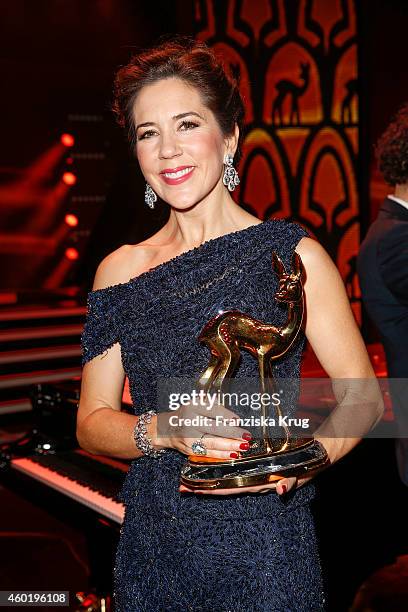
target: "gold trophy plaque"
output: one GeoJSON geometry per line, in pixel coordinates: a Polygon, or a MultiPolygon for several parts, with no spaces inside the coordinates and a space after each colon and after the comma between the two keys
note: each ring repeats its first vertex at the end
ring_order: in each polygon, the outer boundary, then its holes
{"type": "MultiPolygon", "coordinates": [[[[211,357],[208,366],[201,374],[198,381],[199,387],[207,392],[223,391],[224,381],[232,376],[239,362],[241,349],[247,350],[258,362],[261,393],[270,393],[274,391],[273,362],[283,357],[292,346],[300,330],[304,312],[304,295],[302,281],[303,264],[299,255],[294,251],[292,259],[292,272],[288,275],[279,256],[272,252],[272,266],[279,278],[278,290],[273,298],[288,305],[287,321],[280,327],[260,321],[237,310],[228,310],[213,317],[203,328],[198,339],[210,349],[211,357]]],[[[181,482],[190,488],[207,489],[236,488],[270,483],[289,476],[299,476],[326,466],[329,462],[328,455],[322,444],[313,438],[296,438],[292,436],[288,427],[284,424],[280,428],[281,435],[271,438],[267,427],[262,426],[262,437],[249,441],[249,450],[240,453],[238,459],[224,459],[191,454],[181,472],[181,482]]],[[[278,422],[283,415],[278,404],[275,409],[278,422]]],[[[261,408],[262,417],[268,417],[264,403],[261,408]]]]}

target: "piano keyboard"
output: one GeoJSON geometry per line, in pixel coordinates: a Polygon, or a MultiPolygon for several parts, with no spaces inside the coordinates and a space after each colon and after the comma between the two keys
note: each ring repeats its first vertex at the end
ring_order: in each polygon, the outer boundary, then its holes
{"type": "Polygon", "coordinates": [[[34,479],[71,498],[117,523],[121,524],[124,517],[124,504],[116,500],[127,469],[126,464],[107,458],[98,459],[82,450],[75,450],[55,454],[43,455],[11,459],[10,467],[34,479]]]}

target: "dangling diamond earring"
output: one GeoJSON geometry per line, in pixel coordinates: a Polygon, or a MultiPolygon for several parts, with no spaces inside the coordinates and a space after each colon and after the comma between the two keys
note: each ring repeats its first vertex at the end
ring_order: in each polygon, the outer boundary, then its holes
{"type": "Polygon", "coordinates": [[[150,207],[148,208],[154,209],[155,207],[155,203],[157,200],[157,196],[156,194],[148,183],[146,181],[145,194],[145,203],[150,207]]]}
{"type": "Polygon", "coordinates": [[[236,187],[240,182],[238,174],[236,170],[233,165],[233,157],[231,154],[227,154],[224,159],[225,168],[223,178],[223,184],[227,187],[230,192],[234,191],[236,187]]]}

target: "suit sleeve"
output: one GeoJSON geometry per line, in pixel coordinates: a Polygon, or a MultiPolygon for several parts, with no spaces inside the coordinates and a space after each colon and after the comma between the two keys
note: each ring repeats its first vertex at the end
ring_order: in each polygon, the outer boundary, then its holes
{"type": "Polygon", "coordinates": [[[404,222],[396,225],[379,243],[377,252],[380,272],[383,280],[385,284],[398,301],[402,304],[408,306],[408,223],[404,222]]]}

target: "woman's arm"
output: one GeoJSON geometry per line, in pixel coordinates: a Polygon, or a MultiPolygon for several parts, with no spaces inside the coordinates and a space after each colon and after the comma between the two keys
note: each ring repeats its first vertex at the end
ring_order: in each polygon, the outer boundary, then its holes
{"type": "MultiPolygon", "coordinates": [[[[104,353],[95,357],[84,365],[82,373],[81,389],[77,420],[77,429],[76,433],[79,445],[90,453],[108,455],[123,458],[135,458],[142,454],[136,447],[133,437],[133,431],[137,421],[137,417],[121,411],[121,406],[125,376],[121,360],[120,344],[116,343],[104,353]]],[[[126,267],[124,263],[124,251],[123,247],[104,259],[99,265],[94,280],[93,289],[101,289],[128,280],[122,276],[126,267]]]]}
{"type": "Polygon", "coordinates": [[[384,409],[380,390],[363,340],[351,309],[341,276],[330,257],[322,246],[313,239],[303,238],[299,243],[296,250],[302,259],[306,274],[304,285],[306,308],[306,319],[305,334],[320,363],[333,382],[333,388],[338,404],[336,409],[315,435],[324,445],[333,464],[351,450],[360,440],[363,434],[368,432],[382,417],[384,409]]]}
{"type": "Polygon", "coordinates": [[[121,364],[120,345],[117,343],[102,355],[98,355],[83,366],[80,398],[77,419],[77,428],[76,433],[79,445],[90,453],[99,454],[123,458],[134,458],[141,455],[135,444],[133,437],[133,430],[137,421],[136,417],[121,411],[121,404],[125,375],[121,364]]]}

